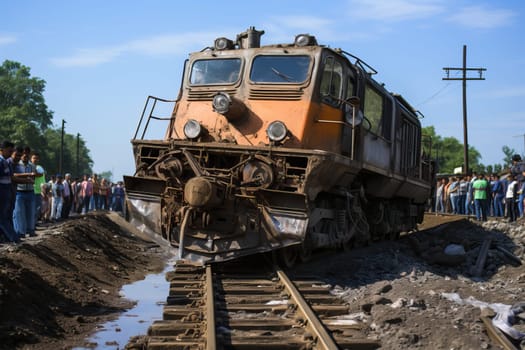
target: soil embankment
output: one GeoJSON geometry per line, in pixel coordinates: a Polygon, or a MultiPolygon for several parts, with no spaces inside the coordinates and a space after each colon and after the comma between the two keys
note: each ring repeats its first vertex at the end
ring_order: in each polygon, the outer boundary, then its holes
{"type": "Polygon", "coordinates": [[[20,245],[0,245],[0,349],[66,349],[83,344],[83,339],[95,329],[96,325],[116,316],[122,311],[132,306],[131,302],[122,299],[119,294],[121,286],[143,278],[150,273],[163,271],[166,260],[166,252],[157,245],[133,230],[118,214],[99,212],[38,228],[37,237],[25,239],[20,245]]]}

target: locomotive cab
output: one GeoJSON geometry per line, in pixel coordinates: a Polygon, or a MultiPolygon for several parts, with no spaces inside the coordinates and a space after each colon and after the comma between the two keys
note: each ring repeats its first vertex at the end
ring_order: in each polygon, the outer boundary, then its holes
{"type": "Polygon", "coordinates": [[[421,170],[420,157],[420,124],[412,108],[401,97],[391,94],[372,78],[373,69],[351,54],[319,45],[312,35],[298,35],[293,43],[260,46],[261,32],[252,27],[233,40],[217,38],[213,47],[191,54],[185,65],[180,92],[169,118],[155,118],[153,111],[159,99],[149,97],[132,142],[137,172],[125,178],[128,197],[129,218],[145,230],[161,236],[177,248],[180,258],[216,262],[265,251],[279,250],[290,258],[300,252],[306,257],[313,248],[338,247],[414,228],[421,215],[430,187],[421,170]],[[154,119],[164,119],[169,123],[162,140],[144,140],[146,128],[154,119]],[[151,99],[154,103],[146,122],[144,114],[151,99]]]}

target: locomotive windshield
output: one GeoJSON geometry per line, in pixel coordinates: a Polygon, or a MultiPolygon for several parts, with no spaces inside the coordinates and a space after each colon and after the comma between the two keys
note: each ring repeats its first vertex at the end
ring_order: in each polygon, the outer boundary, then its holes
{"type": "Polygon", "coordinates": [[[258,56],[254,58],[251,70],[250,77],[251,81],[257,83],[301,83],[307,80],[311,58],[308,56],[293,56],[271,55],[266,55],[264,56],[258,56]]]}
{"type": "Polygon", "coordinates": [[[190,77],[190,83],[196,85],[219,84],[230,84],[236,82],[239,77],[241,66],[241,58],[230,58],[228,59],[210,59],[196,60],[192,65],[190,77]]]}

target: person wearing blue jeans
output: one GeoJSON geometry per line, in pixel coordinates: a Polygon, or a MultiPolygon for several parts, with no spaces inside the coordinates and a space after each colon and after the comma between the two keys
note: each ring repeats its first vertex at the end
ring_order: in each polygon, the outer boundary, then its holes
{"type": "Polygon", "coordinates": [[[477,221],[487,221],[487,191],[489,184],[485,178],[484,174],[480,174],[478,179],[473,182],[474,198],[474,202],[476,214],[477,221]]]}
{"type": "MultiPolygon", "coordinates": [[[[518,200],[518,205],[519,217],[524,217],[524,210],[525,190],[525,181],[522,181],[520,190],[517,192],[519,193],[518,200]]],[[[525,179],[525,172],[524,170],[522,174],[524,179],[525,179]]]]}
{"type": "Polygon", "coordinates": [[[492,186],[493,204],[493,212],[495,217],[503,217],[504,215],[505,190],[503,182],[500,179],[499,175],[493,174],[494,182],[492,186]]]}
{"type": "Polygon", "coordinates": [[[0,233],[3,234],[8,241],[18,243],[19,239],[12,225],[12,204],[11,206],[12,198],[12,183],[13,169],[10,163],[7,161],[13,152],[14,144],[9,141],[4,141],[0,146],[0,233]]]}
{"type": "Polygon", "coordinates": [[[36,170],[34,165],[29,162],[29,150],[23,152],[23,154],[19,163],[15,165],[14,176],[16,178],[17,188],[15,203],[15,207],[13,213],[13,219],[16,223],[15,228],[19,237],[22,238],[27,234],[31,236],[35,236],[35,204],[34,181],[36,170]]]}
{"type": "Polygon", "coordinates": [[[473,205],[473,190],[472,185],[475,179],[476,179],[476,175],[474,175],[474,178],[469,175],[467,177],[468,184],[467,185],[467,190],[465,204],[465,214],[468,215],[475,214],[474,208],[473,205]]]}

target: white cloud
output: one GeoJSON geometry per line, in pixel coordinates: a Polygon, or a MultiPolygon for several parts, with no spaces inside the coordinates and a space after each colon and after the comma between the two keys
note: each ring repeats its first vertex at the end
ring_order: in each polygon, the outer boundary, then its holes
{"type": "Polygon", "coordinates": [[[494,9],[481,6],[473,6],[469,7],[465,7],[461,9],[456,13],[448,18],[448,20],[466,27],[475,28],[487,29],[504,26],[513,21],[517,14],[510,10],[502,9],[494,9]]]}
{"type": "Polygon", "coordinates": [[[156,56],[154,55],[169,55],[182,54],[192,50],[198,49],[201,47],[194,47],[195,43],[203,43],[210,42],[210,46],[217,35],[214,33],[183,33],[179,34],[169,34],[134,40],[121,44],[106,47],[77,49],[76,52],[68,56],[53,58],[52,61],[55,65],[63,67],[95,66],[101,64],[110,62],[116,59],[120,56],[128,54],[156,56]]]}
{"type": "Polygon", "coordinates": [[[16,42],[16,37],[11,35],[0,34],[0,46],[5,45],[7,45],[16,42]]]}
{"type": "Polygon", "coordinates": [[[381,0],[349,0],[350,10],[350,14],[351,18],[382,21],[399,21],[426,18],[438,14],[445,10],[440,1],[432,0],[391,0],[387,1],[381,0]]]}

